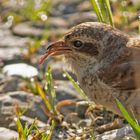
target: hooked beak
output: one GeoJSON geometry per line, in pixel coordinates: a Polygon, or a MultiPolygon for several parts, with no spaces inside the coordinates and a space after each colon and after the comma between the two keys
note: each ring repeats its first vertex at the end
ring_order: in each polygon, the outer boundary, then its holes
{"type": "Polygon", "coordinates": [[[39,62],[39,64],[42,64],[45,60],[47,57],[52,56],[60,55],[68,53],[70,53],[72,50],[68,48],[63,40],[62,40],[55,42],[51,44],[48,46],[46,51],[40,59],[39,62]]]}

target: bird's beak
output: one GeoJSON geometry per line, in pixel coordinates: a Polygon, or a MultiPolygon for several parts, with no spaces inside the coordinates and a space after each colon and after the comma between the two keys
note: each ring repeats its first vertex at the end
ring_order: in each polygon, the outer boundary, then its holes
{"type": "Polygon", "coordinates": [[[45,60],[46,58],[50,56],[54,56],[64,54],[72,52],[70,51],[72,50],[68,48],[63,40],[61,40],[56,42],[55,42],[51,44],[48,46],[46,51],[40,59],[39,62],[39,64],[42,64],[45,60]]]}

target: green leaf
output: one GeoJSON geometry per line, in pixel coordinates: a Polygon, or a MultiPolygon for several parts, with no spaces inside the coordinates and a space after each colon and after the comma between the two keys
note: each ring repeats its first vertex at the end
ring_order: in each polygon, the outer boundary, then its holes
{"type": "Polygon", "coordinates": [[[47,94],[49,98],[49,101],[51,105],[52,109],[55,114],[57,114],[56,111],[55,107],[56,95],[55,90],[53,86],[52,81],[51,67],[49,65],[46,73],[47,88],[48,89],[45,89],[47,94]]]}
{"type": "Polygon", "coordinates": [[[18,120],[16,120],[16,124],[19,136],[19,140],[25,140],[26,138],[25,132],[23,127],[21,123],[19,118],[15,118],[18,120]]]}
{"type": "Polygon", "coordinates": [[[64,69],[64,73],[66,76],[72,83],[75,88],[78,92],[86,101],[90,102],[90,101],[84,92],[74,80],[68,73],[68,71],[67,73],[64,69]]]}
{"type": "Polygon", "coordinates": [[[111,24],[114,28],[113,18],[110,5],[109,0],[105,0],[105,4],[107,8],[106,7],[109,18],[110,26],[111,24]]]}
{"type": "Polygon", "coordinates": [[[91,0],[91,3],[96,14],[98,18],[98,19],[100,22],[104,22],[103,18],[100,7],[99,6],[99,2],[98,4],[97,0],[91,0]]]}
{"type": "Polygon", "coordinates": [[[93,8],[98,18],[99,22],[107,23],[108,25],[108,22],[111,26],[115,27],[114,26],[113,20],[112,13],[109,0],[90,0],[93,8]]]}
{"type": "Polygon", "coordinates": [[[132,119],[132,118],[129,114],[121,103],[117,98],[116,101],[116,102],[119,108],[123,115],[123,116],[128,122],[131,126],[134,132],[138,139],[140,139],[140,127],[137,123],[137,122],[132,119]]]}
{"type": "Polygon", "coordinates": [[[36,88],[38,93],[42,98],[47,107],[51,112],[52,110],[52,108],[50,103],[49,102],[49,101],[46,96],[44,92],[36,80],[35,82],[36,88]]]}

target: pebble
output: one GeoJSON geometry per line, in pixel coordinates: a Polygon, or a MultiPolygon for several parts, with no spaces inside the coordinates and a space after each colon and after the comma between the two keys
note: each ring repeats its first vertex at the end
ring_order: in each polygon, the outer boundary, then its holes
{"type": "Polygon", "coordinates": [[[15,131],[2,127],[0,127],[0,140],[14,140],[18,138],[18,133],[15,131]]]}
{"type": "Polygon", "coordinates": [[[38,75],[38,70],[34,67],[30,65],[23,63],[16,63],[18,64],[13,64],[7,65],[3,67],[3,73],[4,73],[9,76],[16,75],[16,76],[20,76],[25,78],[29,78],[34,77],[38,75]]]}

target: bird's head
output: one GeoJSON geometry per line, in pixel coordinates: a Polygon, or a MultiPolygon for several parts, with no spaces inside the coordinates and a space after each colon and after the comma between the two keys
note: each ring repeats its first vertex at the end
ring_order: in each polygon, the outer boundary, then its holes
{"type": "Polygon", "coordinates": [[[87,67],[87,65],[88,65],[92,67],[97,64],[99,64],[102,60],[103,59],[109,55],[112,55],[108,52],[110,52],[114,49],[118,49],[122,47],[127,41],[127,37],[122,35],[119,31],[108,25],[102,23],[94,22],[87,22],[78,25],[74,27],[66,34],[65,35],[62,40],[55,42],[48,46],[46,53],[44,54],[40,60],[40,64],[41,63],[49,56],[54,56],[63,54],[68,62],[71,66],[73,70],[77,72],[82,68],[87,67]]]}

